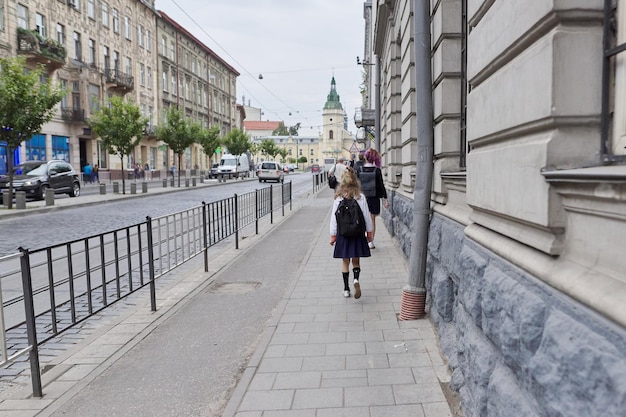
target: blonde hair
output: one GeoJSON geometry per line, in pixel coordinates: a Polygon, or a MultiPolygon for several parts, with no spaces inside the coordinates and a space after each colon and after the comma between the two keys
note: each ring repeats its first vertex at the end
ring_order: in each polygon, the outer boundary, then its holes
{"type": "Polygon", "coordinates": [[[352,167],[347,167],[339,180],[339,184],[336,190],[335,198],[339,197],[348,198],[358,199],[361,194],[360,183],[356,174],[356,173],[352,167]]]}

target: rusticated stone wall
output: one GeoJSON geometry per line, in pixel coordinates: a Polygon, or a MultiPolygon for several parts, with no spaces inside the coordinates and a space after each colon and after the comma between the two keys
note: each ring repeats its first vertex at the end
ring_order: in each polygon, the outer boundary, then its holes
{"type": "MultiPolygon", "coordinates": [[[[626,409],[626,331],[465,237],[462,225],[436,213],[432,217],[429,234],[427,276],[427,301],[429,314],[438,329],[441,349],[448,359],[452,377],[452,388],[461,394],[463,410],[467,417],[534,417],[538,416],[623,417],[626,409]]],[[[406,253],[409,257],[412,233],[405,219],[411,219],[412,201],[398,194],[390,193],[391,210],[383,210],[382,220],[406,253]]]]}

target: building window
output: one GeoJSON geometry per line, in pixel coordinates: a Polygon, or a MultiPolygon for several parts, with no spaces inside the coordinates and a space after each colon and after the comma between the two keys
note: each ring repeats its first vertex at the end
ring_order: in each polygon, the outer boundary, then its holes
{"type": "Polygon", "coordinates": [[[170,43],[170,59],[174,61],[175,61],[176,57],[175,56],[175,44],[172,40],[170,43]]]}
{"type": "Polygon", "coordinates": [[[45,20],[45,16],[42,15],[38,13],[36,13],[36,30],[43,38],[47,37],[46,25],[45,20]]]}
{"type": "Polygon", "coordinates": [[[626,4],[623,0],[617,2],[610,0],[604,0],[605,16],[610,17],[604,21],[604,28],[603,47],[604,53],[602,77],[601,137],[601,156],[604,163],[626,162],[626,108],[626,94],[624,90],[626,86],[626,53],[622,52],[626,49],[626,8],[626,4]]]}
{"type": "Polygon", "coordinates": [[[151,51],[151,32],[150,30],[146,30],[145,39],[145,46],[148,51],[151,51]]]}
{"type": "Polygon", "coordinates": [[[95,0],[87,0],[87,13],[88,17],[95,20],[95,0]]]}
{"type": "Polygon", "coordinates": [[[131,39],[131,27],[130,18],[129,16],[125,16],[124,18],[125,28],[125,38],[129,40],[131,39]]]}
{"type": "Polygon", "coordinates": [[[118,33],[118,35],[120,31],[119,24],[119,14],[118,10],[114,8],[112,11],[113,27],[114,33],[118,33]]]}
{"type": "Polygon", "coordinates": [[[132,63],[132,61],[130,57],[126,57],[125,60],[126,65],[125,70],[126,70],[126,74],[131,75],[133,74],[132,63]]]}
{"type": "Polygon", "coordinates": [[[80,91],[80,85],[79,81],[73,81],[72,84],[72,109],[76,110],[80,110],[81,108],[80,91]]]}
{"type": "MultiPolygon", "coordinates": [[[[69,104],[68,95],[66,94],[61,98],[61,102],[60,104],[61,108],[68,108],[69,104]]],[[[62,90],[67,91],[68,81],[64,79],[60,79],[60,85],[62,89],[62,90]]]]}
{"type": "Polygon", "coordinates": [[[92,65],[95,65],[95,61],[96,51],[95,42],[93,39],[89,39],[88,42],[88,46],[89,50],[88,54],[88,63],[92,65]]]}
{"type": "Polygon", "coordinates": [[[113,67],[115,70],[119,70],[120,68],[119,56],[119,52],[118,51],[114,51],[113,56],[113,67]]]}
{"type": "Polygon", "coordinates": [[[138,25],[138,31],[137,35],[138,43],[140,47],[144,47],[144,29],[142,25],[138,25]]]}
{"type": "Polygon", "coordinates": [[[101,5],[101,14],[102,22],[103,26],[108,27],[109,27],[109,17],[108,4],[104,2],[101,5]]]}
{"type": "Polygon", "coordinates": [[[167,92],[168,90],[168,81],[167,72],[164,70],[162,73],[162,88],[164,92],[167,92]]]}
{"type": "Polygon", "coordinates": [[[89,108],[91,113],[94,113],[98,111],[100,107],[100,89],[98,85],[96,84],[89,84],[88,90],[89,98],[89,108]]]}
{"type": "Polygon", "coordinates": [[[5,30],[4,17],[4,3],[3,1],[0,5],[0,31],[4,31],[5,30]]]}
{"type": "Polygon", "coordinates": [[[167,39],[166,37],[162,37],[161,44],[162,52],[162,54],[165,58],[167,55],[167,39]]]}
{"type": "Polygon", "coordinates": [[[57,23],[56,27],[57,33],[57,42],[62,45],[65,45],[65,27],[62,25],[57,23]]]}
{"type": "Polygon", "coordinates": [[[81,36],[78,32],[74,32],[73,36],[74,42],[74,56],[76,60],[80,61],[81,59],[81,36]]]}
{"type": "Polygon", "coordinates": [[[171,78],[171,89],[172,94],[177,95],[177,85],[176,76],[174,72],[175,71],[172,71],[171,78]]]}
{"type": "Polygon", "coordinates": [[[150,89],[152,88],[152,74],[151,67],[149,66],[147,66],[146,71],[146,78],[147,88],[150,89]]]}
{"type": "Polygon", "coordinates": [[[331,130],[329,132],[329,139],[332,139],[330,140],[334,139],[334,132],[335,131],[331,130]]]}
{"type": "Polygon", "coordinates": [[[46,160],[46,139],[45,135],[41,134],[34,134],[32,138],[26,141],[25,142],[26,160],[33,161],[46,160]]]}
{"type": "Polygon", "coordinates": [[[69,153],[69,138],[64,136],[58,136],[52,135],[52,159],[56,159],[63,160],[69,163],[70,162],[69,153]]]}
{"type": "Polygon", "coordinates": [[[145,65],[142,63],[140,63],[140,84],[141,86],[145,86],[145,65]]]}
{"type": "Polygon", "coordinates": [[[185,98],[188,100],[190,100],[190,83],[191,82],[187,81],[185,83],[185,98]]]}
{"type": "Polygon", "coordinates": [[[103,49],[103,59],[105,68],[108,69],[110,68],[109,48],[108,46],[104,46],[103,49]]]}
{"type": "Polygon", "coordinates": [[[106,148],[101,140],[96,141],[97,158],[97,162],[100,169],[104,169],[108,168],[107,159],[108,153],[106,149],[106,148]]]}
{"type": "Polygon", "coordinates": [[[28,14],[28,9],[27,7],[20,4],[18,4],[17,7],[17,23],[18,27],[25,29],[29,29],[28,14]]]}

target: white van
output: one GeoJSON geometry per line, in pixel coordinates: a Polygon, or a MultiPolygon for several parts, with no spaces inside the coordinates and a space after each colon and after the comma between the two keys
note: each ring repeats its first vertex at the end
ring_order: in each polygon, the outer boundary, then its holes
{"type": "Polygon", "coordinates": [[[219,165],[218,170],[218,174],[224,175],[228,175],[234,178],[242,178],[249,177],[250,173],[250,166],[249,159],[247,154],[236,155],[228,154],[224,154],[221,159],[219,165]]]}

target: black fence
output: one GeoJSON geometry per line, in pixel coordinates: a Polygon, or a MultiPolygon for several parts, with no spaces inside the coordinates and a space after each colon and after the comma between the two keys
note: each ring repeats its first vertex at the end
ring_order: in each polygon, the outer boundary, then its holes
{"type": "Polygon", "coordinates": [[[148,286],[152,311],[156,311],[156,291],[155,280],[198,255],[203,254],[205,271],[208,271],[208,252],[209,248],[234,235],[235,247],[239,248],[239,232],[246,227],[255,224],[255,233],[259,234],[259,220],[268,215],[272,224],[274,212],[280,209],[284,216],[286,206],[291,210],[292,188],[289,182],[220,200],[161,217],[147,218],[145,222],[39,249],[20,248],[20,253],[0,258],[0,277],[5,287],[0,289],[0,298],[4,298],[0,315],[2,366],[9,364],[28,353],[34,396],[42,396],[40,365],[38,351],[39,346],[139,290],[148,286]]]}

